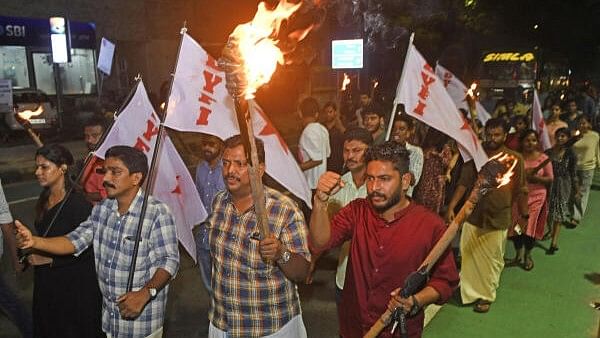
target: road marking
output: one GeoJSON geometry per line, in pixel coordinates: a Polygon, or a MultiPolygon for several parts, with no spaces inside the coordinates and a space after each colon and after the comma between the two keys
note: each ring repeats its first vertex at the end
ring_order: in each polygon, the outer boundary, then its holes
{"type": "Polygon", "coordinates": [[[36,197],[30,197],[17,200],[9,202],[8,204],[11,205],[18,204],[31,201],[36,200],[38,199],[37,195],[36,197]]]}

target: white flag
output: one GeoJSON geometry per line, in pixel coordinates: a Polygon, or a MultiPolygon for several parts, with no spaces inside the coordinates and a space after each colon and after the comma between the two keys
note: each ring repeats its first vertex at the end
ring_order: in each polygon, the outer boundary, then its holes
{"type": "MultiPolygon", "coordinates": [[[[438,63],[435,68],[436,74],[443,82],[445,88],[457,107],[465,109],[469,111],[468,103],[465,98],[468,90],[464,83],[451,72],[438,63]]],[[[490,115],[481,104],[478,100],[476,103],[477,118],[484,124],[490,119],[490,115]]]]}
{"type": "MultiPolygon", "coordinates": [[[[225,87],[225,73],[219,69],[214,58],[207,54],[202,47],[188,35],[184,34],[173,84],[172,92],[169,100],[167,117],[165,122],[166,126],[181,131],[200,132],[214,135],[224,139],[240,133],[235,113],[233,100],[229,95],[225,87]]],[[[311,193],[305,178],[294,157],[281,136],[255,101],[249,101],[255,135],[264,142],[266,159],[266,172],[292,193],[311,205],[311,193]]]]}
{"type": "Polygon", "coordinates": [[[404,104],[406,112],[415,118],[455,139],[464,151],[468,152],[474,160],[478,170],[484,165],[488,158],[477,136],[470,127],[467,121],[458,110],[456,106],[433,69],[411,43],[408,49],[401,80],[398,85],[394,104],[404,104]]]}
{"type": "MultiPolygon", "coordinates": [[[[192,178],[183,161],[169,137],[165,134],[158,159],[156,176],[152,195],[163,203],[167,204],[176,222],[178,239],[189,254],[195,261],[196,257],[195,244],[192,233],[193,226],[200,223],[206,219],[207,213],[203,205],[192,178]]],[[[140,82],[133,97],[129,103],[117,118],[105,140],[96,151],[97,157],[104,158],[106,150],[115,145],[124,145],[133,146],[143,151],[148,156],[148,164],[150,164],[159,129],[159,120],[148,98],[144,85],[140,82]]]]}
{"type": "Polygon", "coordinates": [[[534,94],[532,108],[532,129],[536,130],[538,133],[541,145],[544,150],[546,150],[552,147],[549,136],[547,127],[546,127],[543,115],[537,90],[534,90],[534,94]]]}

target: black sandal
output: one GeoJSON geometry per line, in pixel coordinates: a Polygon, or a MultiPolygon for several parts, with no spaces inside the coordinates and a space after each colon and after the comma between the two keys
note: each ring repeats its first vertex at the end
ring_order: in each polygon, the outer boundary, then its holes
{"type": "Polygon", "coordinates": [[[559,248],[556,246],[551,245],[547,251],[546,250],[546,255],[554,255],[557,250],[558,252],[559,248]]]}
{"type": "Polygon", "coordinates": [[[531,271],[534,267],[534,263],[531,257],[526,257],[523,265],[523,269],[527,271],[531,271]]]}
{"type": "Polygon", "coordinates": [[[490,301],[482,300],[478,300],[475,304],[473,310],[474,311],[478,313],[485,313],[489,312],[491,306],[491,302],[490,301]]]}

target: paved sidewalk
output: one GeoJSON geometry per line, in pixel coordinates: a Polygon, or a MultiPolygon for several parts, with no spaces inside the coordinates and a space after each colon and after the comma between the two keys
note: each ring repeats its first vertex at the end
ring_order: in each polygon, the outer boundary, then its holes
{"type": "MultiPolygon", "coordinates": [[[[37,147],[34,144],[9,147],[0,147],[0,177],[2,180],[3,184],[7,184],[26,180],[30,180],[33,178],[35,169],[35,158],[34,158],[37,147]]],[[[83,158],[87,152],[86,144],[82,141],[71,141],[62,143],[61,144],[70,150],[75,159],[83,158]]]]}

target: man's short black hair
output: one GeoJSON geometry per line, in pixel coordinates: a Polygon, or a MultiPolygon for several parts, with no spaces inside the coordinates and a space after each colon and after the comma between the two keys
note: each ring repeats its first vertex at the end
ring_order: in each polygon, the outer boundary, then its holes
{"type": "Polygon", "coordinates": [[[403,113],[404,114],[397,114],[395,119],[394,122],[395,123],[400,121],[404,122],[407,126],[408,128],[412,130],[414,127],[414,119],[407,114],[403,113]]]}
{"type": "Polygon", "coordinates": [[[142,173],[142,178],[140,182],[140,187],[143,183],[148,173],[148,161],[146,155],[140,150],[136,148],[129,146],[117,145],[119,146],[114,146],[108,149],[105,154],[105,158],[114,157],[122,161],[128,169],[130,174],[137,173],[142,173]]]}
{"type": "Polygon", "coordinates": [[[106,121],[103,117],[96,115],[94,115],[88,119],[84,122],[83,127],[93,127],[98,126],[102,127],[102,131],[106,130],[106,121]]]}
{"type": "Polygon", "coordinates": [[[348,129],[344,134],[343,138],[344,142],[356,140],[364,143],[369,146],[371,146],[373,142],[373,138],[371,133],[365,129],[363,128],[356,127],[354,128],[348,129]]]}
{"type": "Polygon", "coordinates": [[[378,105],[371,103],[363,108],[361,111],[361,117],[363,118],[368,114],[376,114],[381,118],[385,117],[384,116],[383,109],[378,105]]]}
{"type": "Polygon", "coordinates": [[[332,109],[337,110],[337,105],[333,101],[329,101],[324,104],[323,109],[324,110],[329,107],[334,108],[332,109]]]}
{"type": "MultiPolygon", "coordinates": [[[[224,141],[224,148],[229,149],[234,148],[241,145],[243,146],[243,142],[240,134],[236,135],[232,136],[224,141]]],[[[262,140],[255,138],[255,140],[259,162],[265,164],[265,155],[264,144],[262,140]]],[[[246,155],[246,159],[250,162],[250,155],[248,151],[244,146],[244,150],[246,155]]]]}
{"type": "Polygon", "coordinates": [[[318,115],[319,111],[319,106],[318,102],[315,98],[311,97],[306,97],[308,98],[303,99],[300,104],[299,107],[300,112],[301,112],[303,117],[314,117],[318,115]]]}
{"type": "Polygon", "coordinates": [[[396,170],[402,175],[409,172],[410,159],[409,152],[406,147],[393,141],[387,141],[387,142],[370,147],[366,153],[366,162],[368,163],[372,161],[384,161],[391,162],[396,170]]]}
{"type": "Polygon", "coordinates": [[[487,121],[485,125],[485,129],[488,130],[498,128],[502,128],[505,134],[509,131],[508,126],[506,122],[503,118],[499,117],[495,118],[492,118],[487,121]]]}

